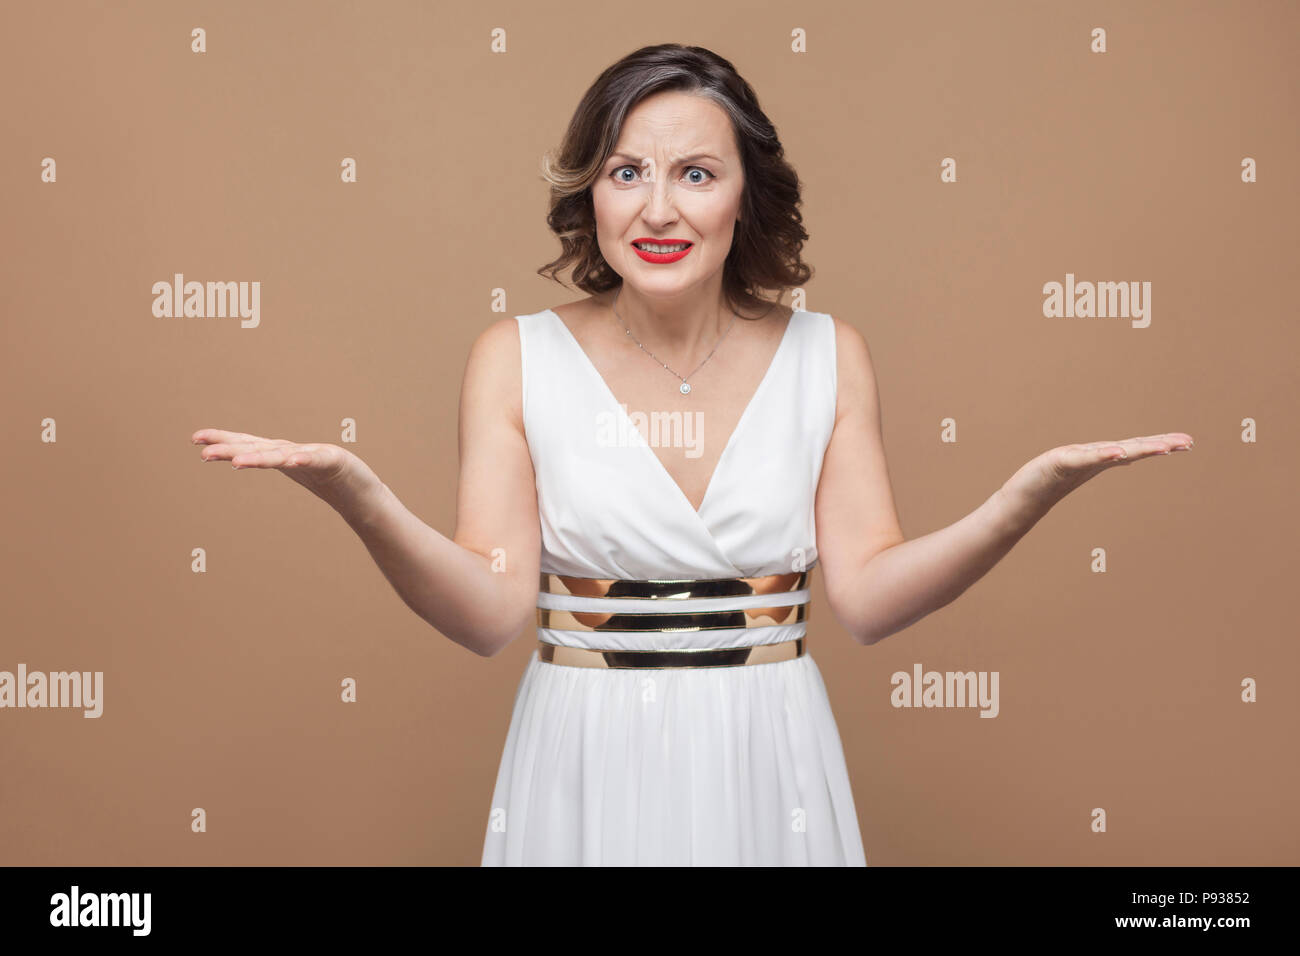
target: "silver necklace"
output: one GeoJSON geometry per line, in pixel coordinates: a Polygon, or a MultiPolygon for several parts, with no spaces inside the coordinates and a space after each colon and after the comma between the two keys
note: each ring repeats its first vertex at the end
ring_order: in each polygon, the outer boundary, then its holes
{"type": "Polygon", "coordinates": [[[687,379],[694,376],[705,363],[711,358],[734,325],[736,318],[734,311],[732,320],[711,351],[688,376],[682,376],[657,357],[640,342],[632,333],[617,311],[616,306],[617,300],[621,293],[621,286],[611,308],[625,332],[640,349],[652,358],[668,371],[681,380],[679,390],[681,394],[686,395],[690,393],[692,388],[687,379]]]}

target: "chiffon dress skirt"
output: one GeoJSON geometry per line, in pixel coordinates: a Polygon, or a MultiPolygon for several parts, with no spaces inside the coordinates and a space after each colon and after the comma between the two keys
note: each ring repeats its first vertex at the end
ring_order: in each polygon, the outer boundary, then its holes
{"type": "MultiPolygon", "coordinates": [[[[582,667],[547,661],[534,649],[518,685],[490,807],[482,865],[866,865],[846,763],[823,679],[810,653],[769,663],[711,667],[582,667]]],[[[794,311],[771,363],[722,452],[698,513],[671,477],[557,313],[549,310],[517,317],[522,346],[524,426],[536,476],[545,575],[624,581],[691,581],[760,577],[816,569],[814,497],[836,410],[834,321],[825,313],[794,311]]],[[[541,625],[549,612],[607,612],[613,599],[539,590],[538,641],[554,646],[624,651],[731,648],[787,642],[806,635],[806,622],[693,630],[589,630],[541,625]]],[[[768,607],[778,598],[761,595],[667,600],[621,599],[617,607],[649,613],[768,607]]],[[[807,586],[779,596],[787,605],[808,601],[807,586]]]]}

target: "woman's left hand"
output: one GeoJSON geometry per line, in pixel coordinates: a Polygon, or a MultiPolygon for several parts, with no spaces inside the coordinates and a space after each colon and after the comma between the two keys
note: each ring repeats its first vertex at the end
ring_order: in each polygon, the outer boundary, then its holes
{"type": "Polygon", "coordinates": [[[1020,468],[1003,486],[1002,493],[1035,510],[1045,512],[1072,490],[1104,470],[1147,458],[1190,449],[1193,443],[1191,436],[1184,433],[1168,433],[1117,441],[1107,441],[1061,446],[1043,453],[1020,468]]]}

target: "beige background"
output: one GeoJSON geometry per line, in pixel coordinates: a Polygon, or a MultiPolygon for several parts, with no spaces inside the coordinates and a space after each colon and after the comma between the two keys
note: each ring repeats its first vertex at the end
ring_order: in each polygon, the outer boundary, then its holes
{"type": "Polygon", "coordinates": [[[455,507],[457,389],[470,342],[492,320],[491,290],[506,289],[509,315],[581,297],[534,274],[555,252],[538,164],[598,71],[640,45],[675,40],[718,50],[753,84],[806,185],[808,308],[849,319],[868,336],[880,378],[887,448],[904,530],[913,538],[958,520],[1030,457],[1054,445],[1178,430],[1194,435],[1195,450],[1108,472],[1072,494],[961,599],[875,647],[859,648],[834,624],[817,580],[810,637],[844,740],[869,864],[1300,864],[1296,798],[1295,478],[1297,5],[1290,3],[662,3],[646,9],[602,3],[157,3],[25,5],[10,12],[3,40],[3,404],[5,545],[0,669],[105,671],[105,716],[93,721],[72,710],[0,710],[0,861],[12,864],[477,864],[514,691],[533,644],[526,637],[484,660],[440,637],[402,604],[350,530],[327,506],[279,474],[201,464],[189,433],[209,425],[305,440],[338,441],[341,419],[358,420],[357,451],[422,518],[449,535],[455,507]],[[1002,714],[891,708],[889,676],[918,662],[933,670],[998,670],[1002,714]],[[262,282],[262,326],[243,330],[234,319],[155,319],[150,286],[178,271],[193,279],[262,282]],[[1077,278],[1152,282],[1153,323],[1042,317],[1042,283],[1077,278]],[[359,681],[359,703],[339,703],[339,681],[359,681]],[[359,183],[339,183],[339,162],[357,158],[359,183]],[[1092,28],[1107,29],[1109,53],[1089,53],[1092,28]],[[1091,808],[1108,810],[1108,833],[1090,833],[1091,808]],[[1259,680],[1259,703],[1239,701],[1244,677],[1259,680]],[[956,158],[959,182],[939,183],[939,163],[956,158]],[[192,27],[206,27],[208,52],[190,53],[192,27]],[[939,441],[941,419],[957,419],[958,443],[939,441]],[[207,833],[190,832],[191,808],[207,810],[207,833]],[[494,27],[507,30],[508,53],[489,52],[494,27]],[[39,181],[45,156],[57,159],[58,183],[39,181]],[[207,573],[190,572],[192,548],[207,549],[207,573]],[[1241,183],[1240,162],[1258,161],[1259,182],[1241,183]],[[789,51],[794,28],[808,31],[808,53],[789,51]],[[1095,547],[1107,549],[1108,573],[1089,571],[1095,547]],[[39,440],[44,417],[57,420],[57,444],[39,440]],[[1258,421],[1258,443],[1241,442],[1245,417],[1258,421]]]}

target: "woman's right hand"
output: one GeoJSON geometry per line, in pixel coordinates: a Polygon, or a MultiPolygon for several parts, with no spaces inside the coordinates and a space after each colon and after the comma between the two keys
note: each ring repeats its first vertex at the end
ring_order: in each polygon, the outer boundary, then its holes
{"type": "Polygon", "coordinates": [[[349,511],[364,497],[377,491],[382,485],[377,476],[362,459],[346,449],[330,443],[300,443],[205,427],[192,435],[192,443],[205,446],[200,455],[203,461],[228,460],[235,469],[254,468],[279,470],[341,512],[349,511]]]}
{"type": "Polygon", "coordinates": [[[459,429],[461,444],[455,533],[449,538],[411,512],[362,460],[345,448],[329,444],[303,444],[207,427],[192,434],[203,461],[227,460],[240,470],[255,468],[279,470],[329,503],[359,536],[381,571],[409,608],[447,638],[481,656],[493,656],[522,633],[535,634],[541,543],[536,480],[523,422],[521,338],[517,318],[501,318],[480,333],[470,352],[462,387],[459,429]]]}

